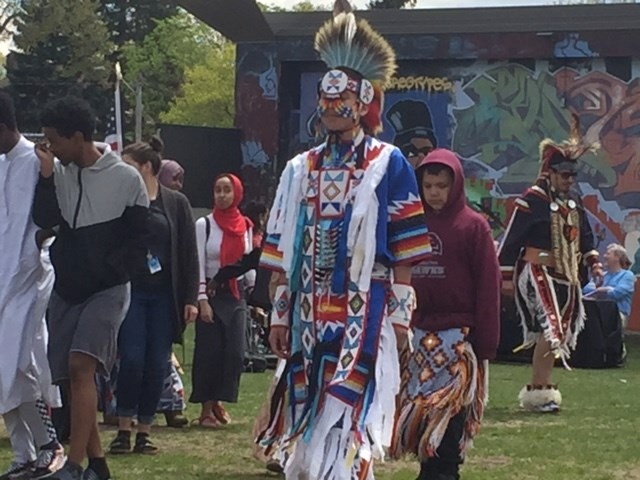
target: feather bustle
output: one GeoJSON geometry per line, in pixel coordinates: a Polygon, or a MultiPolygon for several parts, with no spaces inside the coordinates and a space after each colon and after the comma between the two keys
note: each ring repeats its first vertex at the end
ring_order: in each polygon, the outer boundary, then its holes
{"type": "Polygon", "coordinates": [[[315,38],[314,47],[329,68],[347,68],[357,72],[373,83],[377,83],[383,88],[387,85],[397,68],[395,54],[388,42],[363,19],[356,19],[354,13],[341,11],[332,19],[326,22],[317,33],[315,38]]]}

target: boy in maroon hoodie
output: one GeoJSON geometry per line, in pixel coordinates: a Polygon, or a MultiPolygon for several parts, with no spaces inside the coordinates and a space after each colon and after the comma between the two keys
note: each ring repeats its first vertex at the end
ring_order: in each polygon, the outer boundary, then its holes
{"type": "Polygon", "coordinates": [[[492,235],[487,221],[466,204],[462,165],[454,153],[445,149],[436,149],[425,158],[416,171],[430,233],[432,258],[413,268],[413,281],[418,305],[413,317],[413,349],[406,370],[393,454],[411,452],[418,455],[421,462],[420,480],[459,480],[459,468],[465,453],[480,425],[486,400],[486,361],[495,357],[499,336],[500,271],[492,235]]]}

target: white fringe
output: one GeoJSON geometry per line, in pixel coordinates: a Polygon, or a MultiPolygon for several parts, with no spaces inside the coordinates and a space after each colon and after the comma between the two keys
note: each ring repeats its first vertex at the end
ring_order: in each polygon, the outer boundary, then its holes
{"type": "MultiPolygon", "coordinates": [[[[295,448],[286,463],[285,470],[286,478],[292,480],[351,480],[355,461],[359,458],[374,459],[384,461],[385,451],[392,443],[396,406],[396,397],[400,389],[399,361],[394,330],[386,317],[382,326],[375,371],[376,387],[373,400],[364,422],[366,432],[361,445],[357,445],[352,422],[353,408],[334,397],[327,397],[320,413],[315,420],[311,438],[306,442],[302,437],[295,442],[295,448]],[[341,427],[335,426],[342,420],[341,427]]],[[[371,469],[367,476],[369,480],[375,479],[371,469]]]]}
{"type": "Polygon", "coordinates": [[[353,212],[349,226],[347,242],[348,253],[351,258],[350,279],[357,284],[360,291],[368,292],[370,287],[371,275],[375,261],[376,245],[376,230],[378,218],[378,210],[379,204],[375,191],[387,171],[390,157],[396,147],[373,139],[368,149],[378,148],[382,146],[381,152],[377,158],[369,164],[357,189],[353,203],[353,212]]]}

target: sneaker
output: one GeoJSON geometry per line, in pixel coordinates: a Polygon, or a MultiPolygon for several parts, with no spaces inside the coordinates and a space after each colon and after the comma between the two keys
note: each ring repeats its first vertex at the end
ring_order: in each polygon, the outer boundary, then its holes
{"type": "Polygon", "coordinates": [[[131,452],[131,443],[130,436],[126,435],[118,434],[115,438],[110,445],[109,449],[109,453],[116,455],[123,454],[127,454],[131,452]]]}
{"type": "Polygon", "coordinates": [[[48,477],[51,480],[82,480],[83,475],[83,471],[82,467],[71,462],[67,461],[62,469],[59,470],[48,477]]]}
{"type": "Polygon", "coordinates": [[[64,448],[58,444],[57,448],[49,449],[41,449],[35,462],[34,468],[31,479],[36,480],[48,478],[63,467],[66,461],[66,457],[64,454],[64,448]]]}
{"type": "Polygon", "coordinates": [[[139,454],[153,455],[157,453],[158,449],[151,441],[148,435],[137,435],[134,447],[132,452],[139,454]]]}
{"type": "Polygon", "coordinates": [[[0,480],[12,480],[15,478],[21,478],[18,476],[26,473],[30,474],[33,469],[33,462],[21,463],[14,461],[4,473],[0,476],[0,480]]]}

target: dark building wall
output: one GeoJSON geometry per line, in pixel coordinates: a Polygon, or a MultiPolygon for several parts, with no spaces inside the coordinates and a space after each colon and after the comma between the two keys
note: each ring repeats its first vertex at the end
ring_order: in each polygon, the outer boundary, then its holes
{"type": "MultiPolygon", "coordinates": [[[[584,155],[578,180],[601,248],[614,241],[640,256],[640,94],[640,60],[635,51],[640,42],[640,31],[597,32],[584,33],[506,33],[498,34],[389,36],[399,58],[399,71],[386,95],[383,140],[402,143],[416,126],[429,129],[438,145],[453,149],[462,159],[469,177],[468,188],[470,200],[487,212],[499,238],[510,213],[514,198],[538,175],[538,142],[547,137],[560,141],[568,137],[570,112],[579,114],[586,139],[602,144],[599,153],[584,155]]],[[[261,179],[260,194],[270,199],[269,181],[275,183],[274,175],[293,154],[316,143],[312,129],[317,79],[326,71],[313,53],[311,36],[268,44],[241,45],[239,49],[237,126],[244,131],[243,155],[245,168],[261,179]],[[250,55],[263,60],[248,67],[243,59],[250,55]],[[276,91],[265,88],[272,85],[270,75],[277,86],[276,91]]],[[[633,267],[640,271],[640,262],[633,267]]]]}

